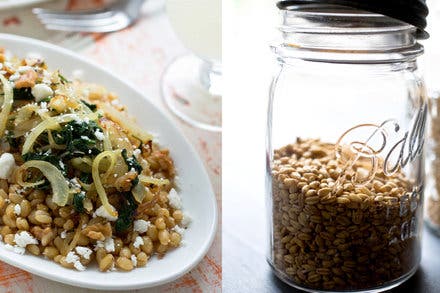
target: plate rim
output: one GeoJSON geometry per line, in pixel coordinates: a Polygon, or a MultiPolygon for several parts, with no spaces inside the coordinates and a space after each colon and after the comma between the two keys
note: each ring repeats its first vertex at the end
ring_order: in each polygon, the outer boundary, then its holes
{"type": "MultiPolygon", "coordinates": [[[[23,265],[17,262],[11,257],[7,257],[0,253],[0,260],[19,269],[21,269],[44,278],[61,283],[83,288],[114,291],[115,290],[130,290],[155,287],[169,283],[183,276],[198,265],[203,259],[212,246],[216,236],[219,225],[219,213],[216,194],[213,189],[212,182],[200,157],[193,146],[185,136],[182,131],[163,109],[157,106],[130,81],[123,79],[119,77],[104,66],[99,64],[87,57],[78,54],[65,48],[37,39],[10,34],[4,33],[0,33],[0,41],[13,41],[24,42],[56,51],[85,63],[95,68],[114,79],[116,79],[126,87],[128,87],[145,100],[150,106],[167,120],[172,128],[180,135],[182,140],[187,144],[188,150],[195,158],[194,162],[200,166],[201,173],[207,181],[209,188],[208,193],[212,195],[210,197],[214,208],[213,213],[212,222],[209,228],[210,232],[209,238],[205,240],[201,246],[203,249],[199,251],[194,261],[183,267],[175,274],[163,279],[160,279],[154,282],[146,283],[141,282],[129,285],[115,285],[110,287],[102,284],[92,284],[78,280],[65,279],[61,276],[52,274],[46,274],[42,271],[37,270],[27,264],[23,265]]],[[[33,255],[26,255],[33,257],[33,255]]]]}

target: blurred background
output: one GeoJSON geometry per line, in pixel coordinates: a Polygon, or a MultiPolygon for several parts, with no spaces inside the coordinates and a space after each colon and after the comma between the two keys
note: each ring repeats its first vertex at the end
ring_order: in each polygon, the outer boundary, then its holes
{"type": "MultiPolygon", "coordinates": [[[[265,153],[266,113],[271,79],[276,67],[276,60],[269,47],[272,42],[281,39],[277,27],[281,21],[274,1],[260,0],[224,0],[223,5],[224,16],[223,31],[223,48],[225,80],[225,92],[224,107],[225,111],[224,130],[223,189],[225,195],[223,199],[223,272],[224,292],[237,292],[237,287],[242,292],[297,292],[274,277],[265,259],[268,251],[269,239],[267,230],[265,200],[265,153]]],[[[427,30],[432,37],[421,42],[425,47],[425,55],[418,60],[430,92],[440,88],[440,2],[433,0],[427,0],[430,10],[427,30]]],[[[440,250],[440,240],[425,229],[423,238],[424,244],[421,268],[413,278],[401,287],[397,288],[392,292],[439,292],[440,260],[428,257],[428,253],[438,254],[440,250]]]]}

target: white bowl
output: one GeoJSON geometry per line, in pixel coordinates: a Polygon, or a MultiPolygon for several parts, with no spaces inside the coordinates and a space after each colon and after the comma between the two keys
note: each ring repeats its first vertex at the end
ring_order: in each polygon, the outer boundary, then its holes
{"type": "Polygon", "coordinates": [[[49,279],[76,286],[104,290],[126,290],[157,286],[174,280],[182,276],[195,266],[204,256],[211,245],[214,238],[217,224],[217,213],[216,200],[209,179],[199,158],[193,149],[170,119],[146,97],[127,82],[116,76],[107,70],[82,57],[62,48],[38,40],[0,33],[0,47],[4,47],[19,57],[24,57],[29,53],[39,54],[45,59],[50,69],[59,69],[68,77],[76,70],[83,70],[83,80],[101,84],[119,96],[122,104],[127,105],[129,113],[136,117],[140,126],[158,135],[159,144],[170,149],[171,155],[175,162],[179,178],[179,187],[183,205],[183,210],[191,216],[192,221],[183,238],[185,244],[181,247],[170,252],[162,259],[153,257],[144,268],[137,268],[130,272],[99,272],[96,266],[91,266],[84,272],[66,269],[55,263],[42,257],[33,256],[28,253],[20,255],[5,249],[4,244],[0,244],[0,260],[24,270],[49,279]]]}

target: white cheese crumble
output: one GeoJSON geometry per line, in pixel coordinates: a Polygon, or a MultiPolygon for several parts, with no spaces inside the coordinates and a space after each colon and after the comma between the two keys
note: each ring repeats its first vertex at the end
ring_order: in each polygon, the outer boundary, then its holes
{"type": "Polygon", "coordinates": [[[20,74],[17,72],[16,72],[9,77],[9,81],[13,82],[19,79],[20,78],[20,74]]]}
{"type": "Polygon", "coordinates": [[[94,248],[95,252],[96,251],[100,248],[104,248],[104,242],[99,240],[98,240],[95,245],[94,248]]]}
{"type": "Polygon", "coordinates": [[[8,153],[3,153],[0,157],[0,167],[1,165],[0,172],[0,179],[10,179],[11,176],[16,166],[15,161],[15,160],[12,154],[8,153]]]}
{"type": "Polygon", "coordinates": [[[176,232],[182,236],[184,235],[185,229],[180,227],[181,226],[176,225],[171,229],[176,232]]]}
{"type": "Polygon", "coordinates": [[[48,85],[44,84],[40,83],[42,84],[37,84],[32,88],[31,92],[37,102],[41,101],[43,99],[53,95],[53,91],[48,85]]]}
{"type": "Polygon", "coordinates": [[[14,212],[18,217],[21,213],[21,206],[18,204],[17,203],[14,207],[14,212]]]}
{"type": "Polygon", "coordinates": [[[134,244],[133,242],[133,247],[138,248],[142,245],[144,244],[144,243],[143,239],[139,236],[138,235],[135,239],[134,244]]]}
{"type": "Polygon", "coordinates": [[[140,155],[141,154],[141,150],[139,149],[135,149],[133,152],[133,153],[136,157],[140,155]]]}
{"type": "Polygon", "coordinates": [[[179,195],[174,188],[172,189],[171,189],[168,195],[168,198],[170,206],[175,209],[181,209],[182,207],[181,199],[179,195]]]}
{"type": "Polygon", "coordinates": [[[103,244],[104,244],[104,247],[107,252],[114,252],[115,250],[115,246],[113,238],[109,237],[110,238],[106,238],[103,244]]]}
{"type": "Polygon", "coordinates": [[[85,259],[90,259],[90,255],[92,254],[92,250],[86,247],[81,246],[77,246],[75,249],[78,255],[82,256],[85,259]]]}
{"type": "Polygon", "coordinates": [[[136,256],[132,254],[131,256],[131,260],[133,264],[134,267],[138,266],[137,265],[137,257],[136,256]]]}
{"type": "Polygon", "coordinates": [[[192,220],[192,219],[189,215],[188,213],[184,212],[183,215],[183,219],[181,221],[182,226],[187,227],[188,227],[192,220]]]}
{"type": "Polygon", "coordinates": [[[19,66],[17,70],[18,73],[24,73],[30,70],[35,70],[30,66],[19,66]]]}
{"type": "Polygon", "coordinates": [[[133,226],[133,230],[142,234],[143,233],[147,232],[151,224],[150,221],[146,221],[142,219],[138,220],[135,220],[133,226]]]}
{"type": "Polygon", "coordinates": [[[36,239],[30,234],[26,231],[23,231],[15,235],[14,240],[17,246],[25,248],[27,245],[32,244],[38,244],[38,240],[36,239]]]}
{"type": "Polygon", "coordinates": [[[65,229],[64,231],[62,231],[60,235],[61,239],[65,239],[67,235],[66,236],[67,232],[65,229]]]}
{"type": "Polygon", "coordinates": [[[13,246],[9,244],[5,244],[4,248],[15,253],[23,255],[25,252],[25,248],[16,246],[13,246]]]}
{"type": "Polygon", "coordinates": [[[65,260],[68,263],[72,263],[76,269],[80,271],[84,271],[86,268],[81,264],[79,256],[77,255],[72,251],[66,255],[65,260]]]}
{"type": "Polygon", "coordinates": [[[98,129],[97,129],[94,134],[97,139],[101,141],[103,141],[105,138],[104,134],[98,129]]]}
{"type": "Polygon", "coordinates": [[[117,217],[110,215],[104,207],[105,206],[101,206],[95,211],[94,215],[102,217],[110,221],[116,221],[117,219],[117,217]]]}

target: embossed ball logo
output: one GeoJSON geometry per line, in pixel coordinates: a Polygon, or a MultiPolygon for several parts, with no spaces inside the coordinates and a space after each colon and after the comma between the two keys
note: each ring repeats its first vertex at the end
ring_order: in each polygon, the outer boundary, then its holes
{"type": "Polygon", "coordinates": [[[343,133],[336,143],[335,148],[336,158],[342,163],[343,169],[342,175],[338,178],[337,183],[341,183],[348,180],[355,184],[365,185],[371,181],[377,172],[382,172],[387,176],[392,175],[422,154],[424,143],[424,137],[426,120],[428,108],[426,103],[422,102],[417,112],[409,124],[408,130],[403,132],[397,120],[393,119],[386,120],[380,124],[362,124],[354,126],[343,133]]]}

